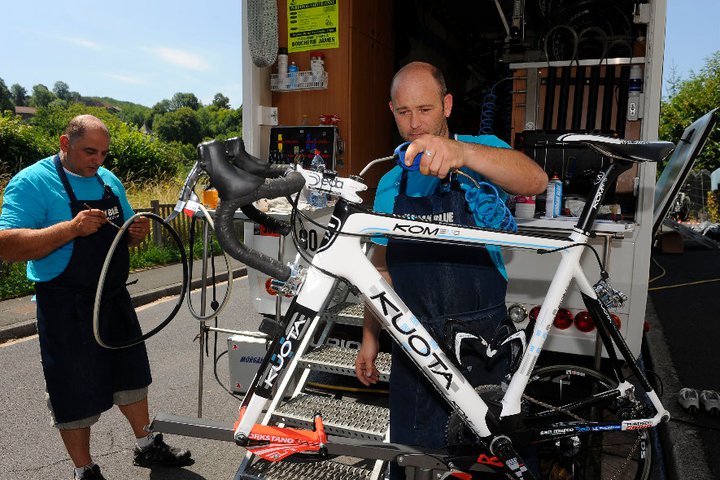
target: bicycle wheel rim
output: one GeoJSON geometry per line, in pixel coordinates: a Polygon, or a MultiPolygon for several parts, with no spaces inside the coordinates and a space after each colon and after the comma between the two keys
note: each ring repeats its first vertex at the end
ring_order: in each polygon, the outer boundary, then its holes
{"type": "MultiPolygon", "coordinates": [[[[553,479],[560,478],[567,480],[646,480],[649,476],[651,467],[652,437],[647,430],[631,431],[620,431],[614,430],[588,433],[554,442],[547,442],[538,447],[541,478],[553,479]]],[[[569,404],[594,393],[614,389],[617,383],[609,377],[593,369],[569,365],[558,365],[538,369],[533,374],[526,390],[528,396],[555,406],[569,404]]],[[[584,419],[605,422],[619,422],[614,406],[614,399],[608,398],[593,407],[587,406],[573,410],[574,414],[584,419]]],[[[576,421],[575,417],[565,414],[559,414],[556,421],[576,421]]],[[[531,415],[533,410],[544,409],[530,403],[531,415]]]]}

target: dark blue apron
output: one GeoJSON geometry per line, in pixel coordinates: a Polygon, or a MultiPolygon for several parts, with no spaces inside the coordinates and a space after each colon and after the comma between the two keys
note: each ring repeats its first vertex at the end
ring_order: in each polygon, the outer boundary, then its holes
{"type": "MultiPolygon", "coordinates": [[[[472,333],[491,340],[496,329],[506,318],[505,296],[506,292],[506,280],[498,270],[485,248],[389,239],[387,250],[387,264],[393,283],[393,287],[410,309],[441,345],[445,345],[445,329],[450,320],[464,322],[472,333]]],[[[392,366],[390,385],[390,442],[419,445],[434,448],[441,448],[446,444],[445,431],[450,408],[401,348],[393,343],[392,366]]],[[[411,197],[406,195],[407,176],[404,171],[392,213],[423,219],[475,226],[474,221],[465,201],[464,192],[456,181],[445,184],[441,183],[432,195],[424,197],[411,197]]],[[[472,384],[499,384],[507,370],[507,359],[497,358],[480,368],[474,367],[472,384]]],[[[393,478],[405,478],[400,474],[393,468],[393,478]]]]}
{"type": "MultiPolygon", "coordinates": [[[[43,368],[51,404],[57,423],[68,423],[97,415],[113,407],[113,392],[143,388],[151,383],[150,368],[144,343],[122,350],[108,350],[98,345],[94,338],[92,325],[95,294],[104,260],[118,229],[104,224],[95,234],[74,239],[72,255],[66,268],[60,275],[49,281],[36,283],[37,318],[43,368]]],[[[141,331],[126,285],[129,268],[129,249],[120,247],[116,250],[107,274],[100,314],[102,327],[101,338],[112,343],[138,337],[141,331]]],[[[54,160],[57,171],[68,195],[73,218],[87,206],[105,211],[110,221],[121,226],[124,216],[120,201],[110,188],[96,175],[105,192],[100,200],[77,200],[57,155],[54,160]]]]}

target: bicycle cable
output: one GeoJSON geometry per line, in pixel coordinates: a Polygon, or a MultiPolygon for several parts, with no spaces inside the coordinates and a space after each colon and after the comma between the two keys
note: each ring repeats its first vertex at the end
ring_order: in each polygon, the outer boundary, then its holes
{"type": "MultiPolygon", "coordinates": [[[[323,225],[301,212],[298,208],[300,193],[297,193],[294,200],[290,197],[288,197],[292,207],[290,220],[291,228],[291,238],[296,249],[301,258],[308,264],[312,264],[312,258],[306,255],[305,247],[302,246],[297,236],[296,225],[298,220],[297,215],[305,219],[324,230],[327,230],[327,226],[323,225]]],[[[343,278],[317,266],[312,266],[321,272],[326,275],[337,280],[339,280],[348,285],[351,289],[355,288],[349,281],[343,278]]],[[[300,224],[303,225],[301,218],[300,224]]]]}
{"type": "Polygon", "coordinates": [[[593,246],[588,243],[581,244],[577,243],[575,244],[569,245],[550,250],[542,249],[538,249],[537,252],[539,255],[543,255],[551,253],[554,253],[571,248],[578,247],[584,247],[588,248],[592,251],[595,256],[597,262],[601,271],[601,278],[606,279],[610,276],[605,269],[603,264],[597,251],[593,246]]]}
{"type": "MultiPolygon", "coordinates": [[[[227,285],[224,297],[219,306],[215,307],[211,306],[213,311],[206,315],[198,314],[193,306],[190,293],[189,292],[186,301],[190,314],[196,319],[200,321],[205,321],[218,316],[227,305],[233,288],[233,276],[231,259],[228,253],[223,250],[223,256],[225,261],[227,274],[227,285]]],[[[211,231],[215,232],[214,222],[208,210],[201,203],[197,203],[198,207],[201,211],[211,231]]],[[[188,267],[190,282],[192,284],[192,271],[194,242],[190,242],[189,247],[188,267]]],[[[210,256],[214,258],[212,254],[212,242],[210,242],[210,256]]],[[[216,285],[213,278],[213,290],[216,285]]],[[[193,215],[193,221],[196,219],[193,215]]]]}

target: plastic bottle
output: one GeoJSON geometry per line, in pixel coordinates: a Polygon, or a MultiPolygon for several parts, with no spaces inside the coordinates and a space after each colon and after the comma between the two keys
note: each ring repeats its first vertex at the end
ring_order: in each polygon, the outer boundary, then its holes
{"type": "Polygon", "coordinates": [[[311,70],[314,82],[321,83],[324,79],[325,72],[324,63],[324,54],[321,52],[311,52],[311,70]]]}
{"type": "Polygon", "coordinates": [[[552,218],[560,216],[562,205],[562,190],[563,184],[557,173],[554,173],[551,180],[548,183],[546,194],[546,205],[545,218],[552,218]]]}
{"type": "Polygon", "coordinates": [[[278,75],[278,84],[280,89],[287,89],[288,62],[288,58],[287,49],[284,47],[280,47],[278,51],[277,61],[278,75]]]}
{"type": "MultiPolygon", "coordinates": [[[[318,208],[323,208],[327,206],[327,194],[320,192],[315,191],[311,191],[310,194],[309,202],[313,207],[318,208]]],[[[325,163],[318,149],[315,149],[315,154],[312,160],[311,165],[312,170],[320,172],[324,171],[325,167],[325,163]]]]}
{"type": "Polygon", "coordinates": [[[292,89],[296,89],[297,87],[297,82],[298,68],[294,61],[293,61],[288,68],[289,88],[292,89]]]}

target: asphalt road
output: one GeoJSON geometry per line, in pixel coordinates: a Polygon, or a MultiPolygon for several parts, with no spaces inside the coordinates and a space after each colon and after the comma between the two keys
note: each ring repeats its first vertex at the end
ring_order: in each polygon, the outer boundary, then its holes
{"type": "MultiPolygon", "coordinates": [[[[46,405],[37,335],[0,345],[0,412],[0,480],[45,480],[72,479],[72,466],[56,429],[51,426],[46,405]]],[[[119,410],[115,408],[103,415],[92,430],[91,452],[107,480],[130,479],[174,480],[233,479],[245,451],[230,443],[166,435],[166,441],[172,445],[191,449],[196,464],[182,469],[148,469],[132,466],[133,434],[119,410]]],[[[148,340],[147,345],[154,379],[149,396],[151,417],[160,412],[197,417],[200,348],[196,338],[200,326],[184,305],[173,321],[157,335],[148,340]]],[[[210,356],[204,359],[203,418],[227,422],[230,426],[236,420],[239,401],[220,387],[212,375],[213,334],[208,343],[210,356]]],[[[261,317],[249,307],[247,278],[236,279],[229,305],[219,318],[218,326],[234,330],[255,330],[261,317]]],[[[139,317],[144,324],[154,326],[168,315],[177,298],[168,298],[139,308],[139,317]]],[[[227,354],[218,361],[218,377],[228,384],[227,354]]],[[[225,351],[227,334],[218,334],[218,353],[225,351]]],[[[218,295],[224,295],[224,286],[218,290],[218,295]]],[[[199,296],[195,292],[192,297],[199,303],[199,296]]]]}

